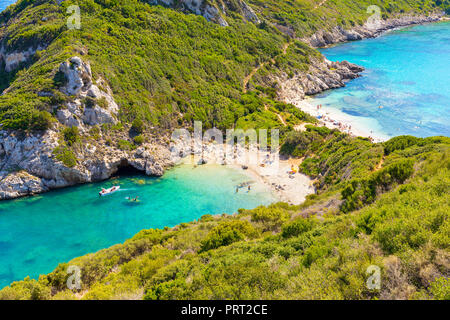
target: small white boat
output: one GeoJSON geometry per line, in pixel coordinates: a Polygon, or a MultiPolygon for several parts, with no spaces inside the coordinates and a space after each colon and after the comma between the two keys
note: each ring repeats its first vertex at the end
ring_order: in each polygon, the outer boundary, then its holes
{"type": "Polygon", "coordinates": [[[99,193],[100,196],[105,196],[113,193],[116,192],[120,189],[120,186],[114,186],[108,189],[104,189],[101,191],[99,193]]]}

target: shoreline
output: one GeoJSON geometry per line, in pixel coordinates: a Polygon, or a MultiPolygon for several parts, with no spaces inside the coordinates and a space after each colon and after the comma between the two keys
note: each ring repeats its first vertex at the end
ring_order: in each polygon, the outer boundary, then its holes
{"type": "Polygon", "coordinates": [[[224,162],[218,161],[215,156],[219,145],[209,144],[201,157],[197,154],[188,154],[176,164],[186,164],[195,166],[214,165],[222,165],[234,169],[247,177],[256,183],[265,185],[278,200],[293,205],[299,205],[305,201],[307,195],[314,194],[316,191],[313,185],[313,180],[303,174],[298,172],[298,167],[303,160],[293,158],[285,159],[279,158],[279,160],[275,159],[269,152],[263,152],[253,149],[249,150],[238,147],[236,153],[232,156],[233,160],[231,162],[228,157],[224,162]],[[289,174],[293,167],[297,172],[294,174],[289,174]],[[199,164],[199,158],[204,160],[204,164],[199,164]],[[278,167],[276,164],[278,160],[278,167]]]}
{"type": "Polygon", "coordinates": [[[435,12],[428,15],[421,15],[417,16],[411,15],[400,15],[396,17],[385,20],[380,20],[375,23],[371,24],[367,22],[364,25],[356,26],[350,29],[345,29],[339,26],[335,26],[330,30],[320,30],[310,36],[300,39],[309,45],[315,48],[325,48],[337,44],[379,37],[386,33],[396,29],[428,23],[432,23],[449,20],[450,18],[443,12],[435,12]]]}
{"type": "MultiPolygon", "coordinates": [[[[320,116],[318,120],[320,125],[325,126],[331,129],[337,129],[352,136],[358,136],[368,138],[375,143],[384,142],[390,139],[391,137],[383,133],[379,127],[378,121],[373,118],[348,115],[337,108],[331,107],[322,107],[319,109],[311,104],[314,98],[310,97],[303,98],[305,99],[292,100],[291,103],[298,108],[316,118],[320,116]]],[[[299,131],[303,131],[302,127],[299,131]]]]}
{"type": "MultiPolygon", "coordinates": [[[[377,143],[386,141],[392,138],[383,132],[377,120],[374,118],[355,116],[350,115],[343,112],[339,109],[334,107],[324,107],[320,105],[320,108],[311,104],[314,99],[314,95],[307,95],[303,98],[291,98],[288,102],[319,120],[319,124],[327,127],[331,129],[336,129],[354,136],[359,136],[369,138],[372,142],[377,143]]],[[[450,17],[436,15],[427,17],[404,17],[412,20],[408,21],[402,21],[402,19],[393,19],[385,21],[378,27],[371,29],[364,25],[360,27],[349,30],[334,29],[334,37],[321,31],[304,40],[310,45],[317,48],[328,48],[345,43],[373,38],[378,38],[396,30],[425,24],[445,22],[450,21],[450,17]],[[313,42],[320,36],[328,40],[332,42],[322,46],[314,46],[313,42]],[[356,32],[359,38],[353,38],[356,32]],[[344,34],[346,38],[341,38],[344,34]]],[[[295,129],[300,131],[304,130],[304,126],[300,126],[295,129]]],[[[332,88],[321,92],[335,89],[332,88]]],[[[350,78],[348,81],[355,80],[350,78]]]]}
{"type": "Polygon", "coordinates": [[[291,205],[299,205],[306,200],[306,196],[315,193],[315,189],[312,184],[314,182],[307,176],[298,172],[290,177],[289,172],[292,164],[298,169],[298,164],[296,167],[295,163],[301,164],[301,159],[291,159],[287,160],[280,160],[278,173],[276,174],[265,175],[260,173],[256,165],[250,165],[245,171],[237,165],[232,165],[230,166],[258,182],[261,183],[270,188],[271,192],[277,197],[280,202],[285,202],[291,205]]]}

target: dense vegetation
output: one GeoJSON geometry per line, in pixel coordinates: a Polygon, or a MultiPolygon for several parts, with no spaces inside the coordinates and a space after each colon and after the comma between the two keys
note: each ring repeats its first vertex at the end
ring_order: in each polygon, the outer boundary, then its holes
{"type": "MultiPolygon", "coordinates": [[[[182,13],[173,9],[149,5],[144,0],[93,0],[65,1],[58,5],[56,0],[20,0],[0,14],[0,37],[5,53],[38,48],[33,58],[8,74],[0,65],[0,90],[7,89],[4,95],[0,96],[0,122],[3,128],[41,130],[52,126],[49,116],[71,99],[58,90],[61,80],[57,72],[60,63],[75,55],[90,61],[95,79],[104,78],[111,87],[121,110],[120,120],[127,124],[138,118],[162,128],[191,124],[194,119],[203,121],[205,129],[214,126],[221,128],[245,125],[249,121],[262,127],[281,126],[277,113],[286,109],[273,111],[264,107],[269,103],[277,108],[273,93],[263,100],[242,93],[243,79],[259,64],[274,60],[273,72],[293,73],[308,70],[311,56],[320,57],[318,53],[296,40],[283,55],[283,48],[286,43],[310,34],[319,29],[326,29],[338,25],[348,27],[363,23],[371,15],[366,12],[368,5],[379,5],[385,18],[401,13],[424,13],[446,4],[441,1],[372,1],[328,1],[314,10],[317,1],[306,0],[288,1],[248,1],[262,22],[258,25],[245,21],[240,14],[237,1],[228,1],[226,20],[230,27],[222,27],[200,16],[182,13]],[[66,9],[73,4],[79,5],[81,10],[81,30],[68,30],[66,9]]],[[[259,94],[272,88],[269,83],[259,94]]]]}
{"type": "MultiPolygon", "coordinates": [[[[373,144],[335,132],[318,129],[323,141],[305,147],[307,153],[324,153],[339,148],[347,164],[332,160],[326,164],[316,162],[317,168],[309,170],[328,176],[327,171],[334,170],[335,183],[327,182],[301,206],[291,206],[281,203],[249,210],[241,210],[234,216],[216,216],[206,215],[197,221],[162,230],[143,230],[125,243],[60,264],[55,271],[36,280],[27,278],[0,291],[0,299],[258,299],[450,299],[450,221],[449,217],[450,165],[450,138],[414,139],[415,143],[411,144],[411,137],[399,137],[382,144],[373,144]],[[354,201],[347,188],[365,177],[369,185],[381,183],[382,188],[376,188],[370,202],[364,201],[357,207],[345,205],[354,201]],[[80,266],[82,289],[73,291],[67,289],[67,267],[73,265],[80,266]],[[372,290],[365,285],[369,277],[367,270],[372,264],[381,268],[381,288],[372,290]],[[381,155],[385,162],[380,166],[374,161],[369,165],[362,154],[371,149],[377,150],[372,153],[377,160],[381,155]],[[367,146],[359,156],[354,156],[354,149],[362,144],[367,146]]],[[[305,137],[317,129],[310,128],[305,137]]]]}
{"type": "MultiPolygon", "coordinates": [[[[193,120],[202,120],[204,127],[280,128],[284,143],[281,150],[284,154],[305,158],[298,169],[314,179],[317,192],[299,207],[281,203],[240,212],[232,216],[203,216],[200,220],[161,230],[144,230],[125,243],[60,264],[55,271],[36,280],[27,278],[0,291],[0,299],[380,299],[450,299],[450,244],[449,199],[450,139],[443,137],[426,138],[398,137],[382,144],[373,144],[368,139],[351,137],[338,131],[310,125],[305,133],[291,130],[299,122],[316,122],[310,116],[287,104],[277,101],[274,85],[253,83],[249,91],[243,90],[244,78],[263,62],[270,64],[263,72],[307,72],[311,59],[321,59],[321,55],[298,40],[320,29],[328,29],[338,25],[349,27],[362,23],[368,18],[367,7],[374,4],[380,6],[384,19],[402,13],[427,13],[439,6],[448,9],[448,1],[431,1],[333,0],[315,8],[318,1],[306,0],[287,1],[253,0],[248,1],[261,20],[260,25],[245,21],[238,11],[231,10],[226,16],[229,27],[221,27],[198,16],[134,0],[78,0],[82,15],[82,30],[66,30],[66,9],[74,1],[21,0],[0,14],[0,36],[5,52],[43,46],[32,59],[13,72],[0,71],[0,90],[7,89],[0,97],[0,122],[2,128],[24,130],[43,130],[55,124],[53,114],[71,98],[58,91],[63,81],[57,71],[60,63],[75,55],[90,61],[95,79],[106,79],[120,107],[120,124],[92,128],[89,132],[93,139],[102,131],[132,130],[133,142],[121,139],[115,142],[120,149],[132,150],[145,141],[143,133],[149,125],[164,128],[191,124],[193,120]],[[81,268],[81,290],[67,290],[67,268],[72,264],[81,268]],[[372,265],[381,267],[381,288],[373,291],[366,286],[367,268],[372,265]]],[[[55,156],[69,167],[76,165],[77,159],[72,149],[83,141],[77,128],[61,128],[60,146],[54,150],[55,156]]]]}

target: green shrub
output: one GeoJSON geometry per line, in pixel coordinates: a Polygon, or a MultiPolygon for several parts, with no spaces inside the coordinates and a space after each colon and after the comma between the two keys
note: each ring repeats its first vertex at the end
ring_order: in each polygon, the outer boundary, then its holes
{"type": "Polygon", "coordinates": [[[304,218],[300,218],[292,222],[286,224],[282,226],[282,236],[285,238],[296,237],[312,229],[313,224],[311,220],[309,219],[304,218]]]}
{"type": "Polygon", "coordinates": [[[139,118],[135,118],[137,119],[133,120],[131,128],[136,132],[140,134],[144,132],[145,128],[145,126],[143,120],[139,118]]]}
{"type": "Polygon", "coordinates": [[[90,136],[95,140],[98,141],[100,138],[101,137],[100,132],[100,128],[97,126],[93,126],[95,127],[92,127],[89,131],[90,136]]]}
{"type": "Polygon", "coordinates": [[[128,151],[133,150],[137,147],[136,146],[130,142],[126,140],[119,140],[117,145],[120,150],[128,151]]]}
{"type": "Polygon", "coordinates": [[[97,99],[97,103],[100,107],[104,109],[108,109],[109,107],[109,105],[107,99],[104,97],[100,97],[102,98],[97,99]]]}
{"type": "Polygon", "coordinates": [[[282,224],[288,220],[290,216],[288,212],[284,209],[274,206],[276,205],[272,205],[268,207],[259,207],[253,210],[251,216],[252,221],[261,223],[264,231],[269,231],[278,229],[282,224]]]}
{"type": "Polygon", "coordinates": [[[62,130],[63,138],[64,136],[64,141],[70,146],[71,146],[77,142],[79,141],[80,136],[78,127],[74,126],[72,127],[67,127],[62,130]]]}
{"type": "Polygon", "coordinates": [[[206,251],[229,245],[235,242],[243,240],[256,234],[256,231],[252,225],[248,221],[236,220],[229,220],[221,223],[217,226],[212,229],[208,234],[201,244],[201,251],[206,251]]]}
{"type": "Polygon", "coordinates": [[[433,295],[434,299],[439,300],[450,300],[450,278],[442,277],[441,277],[437,279],[432,283],[431,283],[429,291],[433,295]]]}
{"type": "Polygon", "coordinates": [[[409,147],[417,144],[422,141],[423,141],[423,139],[412,136],[398,136],[391,139],[384,143],[385,154],[388,155],[393,152],[399,150],[403,150],[409,147]]]}
{"type": "Polygon", "coordinates": [[[134,136],[134,140],[133,138],[135,144],[138,145],[142,145],[145,141],[145,139],[143,135],[139,135],[135,137],[134,136]]]}
{"type": "Polygon", "coordinates": [[[51,290],[43,279],[39,281],[26,277],[23,281],[17,282],[12,283],[10,287],[5,288],[5,289],[0,291],[0,300],[19,300],[23,299],[32,300],[45,300],[51,298],[51,290]]]}
{"type": "Polygon", "coordinates": [[[69,147],[65,146],[57,146],[53,151],[53,153],[58,161],[61,161],[64,165],[68,167],[72,167],[76,166],[77,162],[77,159],[74,153],[69,147]]]}
{"type": "Polygon", "coordinates": [[[55,119],[49,112],[45,111],[39,111],[34,113],[33,113],[31,121],[30,128],[31,130],[35,130],[44,131],[50,128],[53,122],[55,122],[55,119]]]}

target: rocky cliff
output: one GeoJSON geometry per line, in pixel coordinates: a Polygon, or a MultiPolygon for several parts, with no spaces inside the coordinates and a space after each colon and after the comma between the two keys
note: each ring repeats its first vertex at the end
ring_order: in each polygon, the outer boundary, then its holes
{"type": "Polygon", "coordinates": [[[0,199],[10,199],[43,192],[53,189],[71,186],[77,184],[104,180],[109,178],[113,175],[122,167],[132,167],[148,175],[161,176],[165,168],[171,165],[170,158],[170,151],[164,145],[164,141],[157,139],[152,139],[135,150],[131,151],[125,151],[113,146],[108,146],[102,136],[97,141],[93,139],[87,139],[83,141],[82,146],[76,149],[77,164],[73,167],[68,167],[56,159],[54,151],[60,144],[60,136],[58,132],[49,130],[41,134],[20,134],[8,131],[0,131],[0,199]]]}
{"type": "Polygon", "coordinates": [[[149,135],[146,143],[135,150],[121,150],[117,145],[117,141],[122,140],[126,141],[129,137],[124,132],[103,134],[101,130],[97,130],[96,139],[92,139],[88,133],[93,127],[97,128],[104,124],[115,124],[119,109],[105,80],[99,79],[94,83],[89,63],[76,56],[62,63],[59,68],[60,77],[65,81],[59,90],[71,98],[66,104],[61,106],[55,106],[55,112],[59,122],[51,129],[43,133],[28,133],[6,130],[0,131],[0,199],[9,199],[44,192],[52,189],[65,187],[81,183],[86,183],[108,179],[122,167],[130,166],[149,175],[161,176],[166,168],[171,165],[170,152],[164,139],[149,135]],[[82,142],[73,151],[76,158],[76,166],[70,167],[58,160],[54,150],[65,145],[60,131],[61,125],[71,127],[76,126],[82,134],[82,142]]]}
{"type": "Polygon", "coordinates": [[[155,5],[161,5],[180,10],[187,13],[192,13],[203,16],[209,21],[215,22],[222,26],[228,26],[225,16],[227,15],[227,11],[232,11],[240,14],[248,21],[255,23],[260,23],[259,19],[251,7],[243,0],[221,0],[217,1],[197,0],[148,0],[148,3],[155,5]]]}
{"type": "Polygon", "coordinates": [[[403,15],[398,17],[385,20],[381,19],[367,22],[361,26],[357,26],[351,29],[347,30],[339,26],[334,27],[331,31],[320,30],[311,36],[303,39],[308,44],[315,48],[328,46],[334,44],[351,41],[359,40],[376,37],[387,31],[397,28],[418,24],[438,21],[443,17],[444,13],[443,12],[429,15],[426,16],[422,15],[415,16],[411,15],[403,15]]]}
{"type": "Polygon", "coordinates": [[[360,77],[360,73],[365,69],[362,67],[345,61],[339,62],[333,62],[326,59],[315,59],[311,64],[308,73],[296,73],[292,78],[285,74],[275,78],[279,85],[278,90],[280,100],[290,103],[305,98],[305,96],[317,94],[324,91],[345,86],[345,83],[350,80],[360,77]]]}

